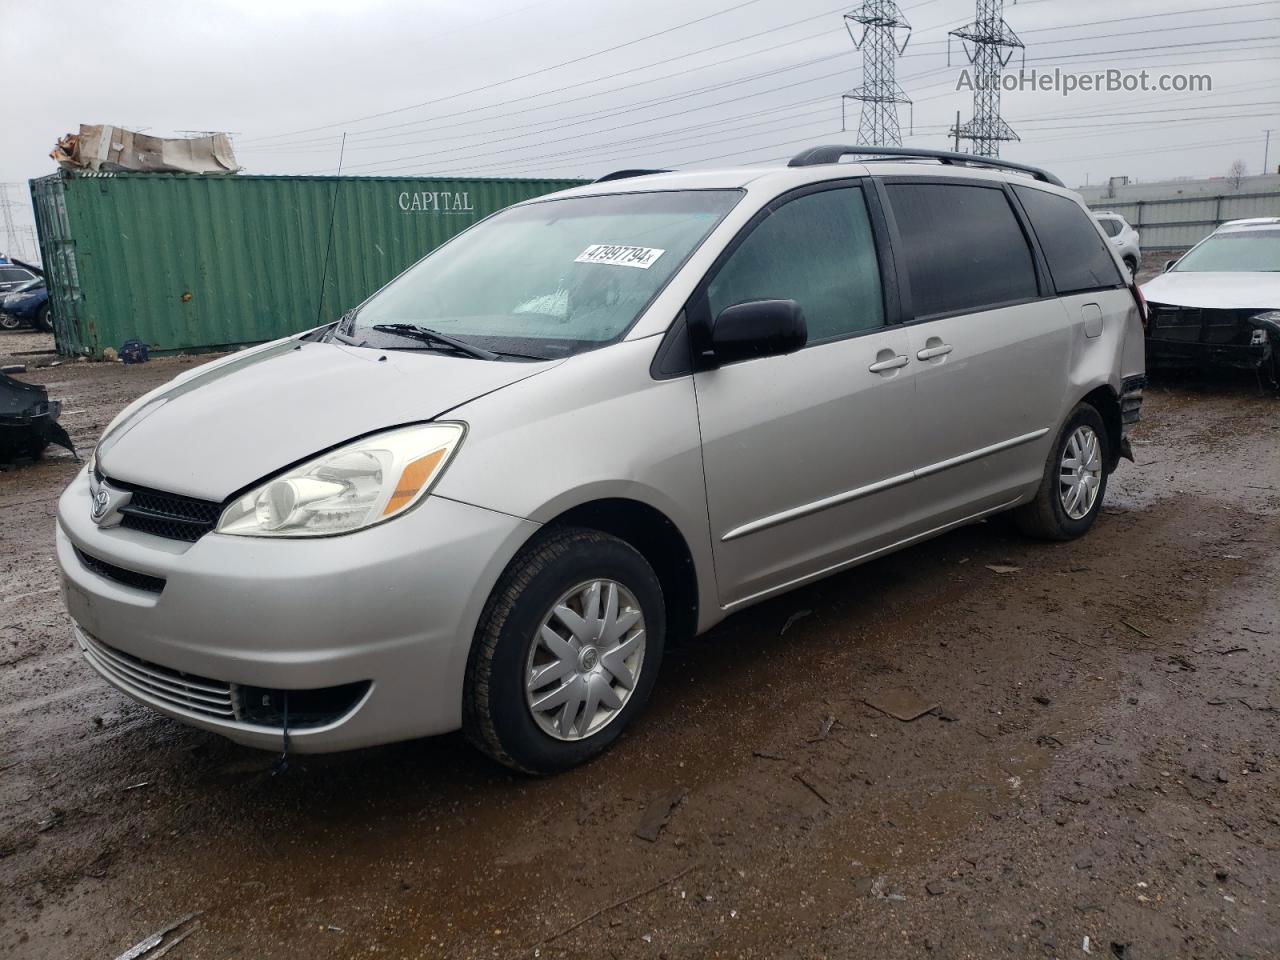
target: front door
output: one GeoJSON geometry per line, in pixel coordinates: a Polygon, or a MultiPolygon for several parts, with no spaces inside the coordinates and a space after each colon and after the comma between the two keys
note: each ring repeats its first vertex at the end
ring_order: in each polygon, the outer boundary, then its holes
{"type": "Polygon", "coordinates": [[[803,307],[808,326],[808,346],[793,354],[746,361],[694,374],[715,562],[722,606],[732,607],[821,574],[898,538],[918,517],[908,492],[912,461],[913,367],[906,328],[887,324],[879,260],[867,201],[859,185],[825,184],[782,197],[756,220],[718,268],[694,304],[693,314],[711,318],[730,305],[759,299],[793,299],[803,307]]]}

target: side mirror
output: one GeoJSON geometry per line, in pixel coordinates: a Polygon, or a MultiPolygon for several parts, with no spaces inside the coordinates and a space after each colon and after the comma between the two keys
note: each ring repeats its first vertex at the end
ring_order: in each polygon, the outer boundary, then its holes
{"type": "Polygon", "coordinates": [[[730,306],[721,311],[713,322],[710,339],[710,350],[716,362],[722,364],[791,353],[803,347],[807,341],[807,324],[801,307],[795,300],[756,300],[730,306]]]}
{"type": "Polygon", "coordinates": [[[1178,261],[1178,257],[1174,259],[1170,259],[1165,262],[1163,272],[1168,272],[1175,266],[1178,261]]]}

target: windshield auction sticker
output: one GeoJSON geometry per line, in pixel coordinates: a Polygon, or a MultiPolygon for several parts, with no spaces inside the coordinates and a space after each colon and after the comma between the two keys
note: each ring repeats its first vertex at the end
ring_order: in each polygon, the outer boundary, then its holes
{"type": "Polygon", "coordinates": [[[660,249],[624,245],[604,244],[596,244],[590,246],[574,260],[579,263],[604,264],[649,269],[665,251],[660,249]]]}

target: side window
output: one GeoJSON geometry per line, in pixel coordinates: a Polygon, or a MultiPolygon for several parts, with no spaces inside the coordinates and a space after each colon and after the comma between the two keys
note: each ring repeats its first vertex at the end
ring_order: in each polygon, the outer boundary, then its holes
{"type": "Polygon", "coordinates": [[[1108,237],[1114,237],[1120,234],[1122,228],[1120,221],[1112,218],[1100,218],[1099,222],[1108,237]]]}
{"type": "Polygon", "coordinates": [[[898,229],[900,245],[894,252],[907,267],[914,314],[917,318],[964,312],[978,312],[1005,304],[1035,298],[1039,291],[1030,247],[1004,191],[995,188],[944,183],[886,183],[886,187],[898,229]]]}
{"type": "Polygon", "coordinates": [[[1030,220],[1049,267],[1057,293],[1061,295],[1125,285],[1108,248],[1099,235],[1087,213],[1071,199],[1032,187],[1016,186],[1015,190],[1030,220]]]}
{"type": "Polygon", "coordinates": [[[759,299],[793,299],[802,306],[808,326],[810,343],[840,338],[858,331],[883,326],[884,316],[877,255],[865,202],[859,187],[836,189],[807,194],[784,204],[757,225],[725,262],[706,291],[712,318],[728,306],[759,299]]]}
{"type": "Polygon", "coordinates": [[[31,278],[31,275],[26,271],[20,268],[0,266],[0,282],[22,282],[31,278]]]}

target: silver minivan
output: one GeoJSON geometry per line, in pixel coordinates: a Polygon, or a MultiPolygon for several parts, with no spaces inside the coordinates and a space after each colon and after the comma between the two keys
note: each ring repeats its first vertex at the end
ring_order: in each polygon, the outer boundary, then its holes
{"type": "Polygon", "coordinates": [[[574,766],[607,747],[642,708],[658,677],[664,646],[770,597],[976,520],[1010,510],[1026,533],[1057,540],[1078,537],[1092,526],[1139,410],[1144,379],[1143,304],[1081,200],[1042,170],[964,155],[890,149],[819,147],[778,168],[624,174],[500,211],[436,250],[334,324],[208,363],[141,398],[119,414],[58,504],[57,553],[77,646],[97,672],[132,697],[177,719],[261,748],[330,751],[458,730],[501,763],[537,774],[574,766]]]}

